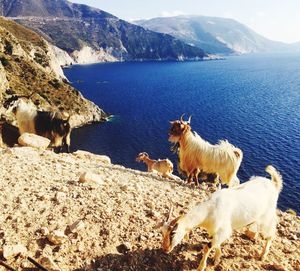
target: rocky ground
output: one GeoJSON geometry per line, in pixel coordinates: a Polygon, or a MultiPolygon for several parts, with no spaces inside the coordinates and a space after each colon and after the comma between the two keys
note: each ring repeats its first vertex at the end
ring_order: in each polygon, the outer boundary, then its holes
{"type": "MultiPolygon", "coordinates": [[[[160,248],[162,238],[160,232],[153,228],[163,219],[170,205],[174,205],[174,216],[203,200],[216,188],[211,184],[203,184],[199,189],[177,182],[165,179],[156,175],[133,170],[110,164],[108,158],[83,152],[68,154],[56,154],[50,151],[37,150],[27,147],[0,149],[1,164],[0,173],[0,254],[0,260],[16,270],[37,270],[28,260],[27,255],[46,266],[50,266],[49,261],[52,261],[52,267],[47,270],[137,270],[155,270],[159,271],[184,270],[195,270],[201,257],[201,249],[208,240],[207,234],[201,229],[194,230],[190,235],[190,239],[177,247],[168,255],[163,253],[160,248]],[[14,250],[22,250],[22,255],[15,256],[14,250]],[[85,172],[89,173],[82,177],[85,172]]],[[[278,211],[279,217],[278,232],[267,260],[261,261],[257,259],[263,244],[261,237],[252,240],[245,236],[243,232],[237,232],[222,246],[223,256],[219,266],[213,266],[211,259],[207,270],[262,270],[295,271],[300,270],[300,217],[278,211]]],[[[4,267],[0,266],[0,270],[9,270],[4,267]]]]}

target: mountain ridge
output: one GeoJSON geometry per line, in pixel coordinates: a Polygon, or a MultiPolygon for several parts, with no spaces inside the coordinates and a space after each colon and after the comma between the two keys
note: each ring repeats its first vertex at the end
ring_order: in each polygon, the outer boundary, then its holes
{"type": "MultiPolygon", "coordinates": [[[[188,43],[193,43],[209,52],[213,49],[212,53],[217,53],[224,54],[224,50],[221,45],[235,53],[240,54],[262,52],[278,52],[291,50],[294,48],[288,44],[268,39],[257,33],[247,26],[233,19],[209,16],[195,15],[179,15],[181,16],[167,17],[160,17],[147,20],[136,21],[136,23],[148,29],[169,34],[188,43]],[[204,35],[209,35],[212,40],[201,40],[204,35]],[[219,45],[215,50],[214,45],[219,45]],[[209,43],[206,46],[205,42],[209,43]],[[222,45],[218,44],[219,41],[222,45]],[[213,41],[216,44],[212,44],[213,41]]],[[[225,51],[225,55],[229,53],[225,51]]],[[[294,47],[298,46],[296,43],[294,47]]]]}
{"type": "Polygon", "coordinates": [[[127,22],[99,9],[90,7],[86,5],[76,4],[63,0],[58,0],[54,1],[48,0],[15,0],[12,4],[7,0],[3,0],[0,2],[2,14],[42,34],[49,42],[66,51],[78,62],[82,59],[90,59],[96,62],[101,61],[164,60],[200,60],[207,56],[203,50],[197,47],[189,45],[169,35],[146,30],[140,26],[127,22]],[[88,50],[82,50],[88,46],[88,50]]]}

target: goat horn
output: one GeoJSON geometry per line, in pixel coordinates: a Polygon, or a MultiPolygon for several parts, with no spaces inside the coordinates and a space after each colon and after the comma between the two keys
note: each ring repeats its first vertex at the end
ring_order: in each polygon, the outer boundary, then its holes
{"type": "Polygon", "coordinates": [[[184,122],[183,118],[185,114],[186,113],[182,114],[181,118],[180,119],[181,122],[184,122]]]}
{"type": "Polygon", "coordinates": [[[190,124],[192,116],[193,115],[190,115],[188,120],[187,123],[190,124]]]}
{"type": "Polygon", "coordinates": [[[167,220],[167,222],[170,221],[172,215],[173,209],[173,205],[171,205],[167,218],[166,222],[167,220]]]}

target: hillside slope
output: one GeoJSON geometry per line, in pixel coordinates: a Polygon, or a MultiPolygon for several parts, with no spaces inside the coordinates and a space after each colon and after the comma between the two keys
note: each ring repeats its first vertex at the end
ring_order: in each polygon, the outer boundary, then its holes
{"type": "MultiPolygon", "coordinates": [[[[2,165],[0,173],[0,207],[2,211],[0,218],[0,251],[8,245],[23,244],[27,249],[26,254],[40,261],[45,257],[51,258],[60,267],[54,270],[104,270],[118,270],[187,271],[196,269],[201,257],[201,249],[209,240],[207,234],[201,229],[193,230],[189,240],[177,246],[171,254],[164,254],[161,249],[161,233],[153,228],[165,217],[171,204],[174,205],[174,216],[203,200],[217,188],[204,184],[197,189],[179,182],[169,181],[154,174],[129,169],[108,163],[108,158],[84,152],[78,152],[71,154],[58,154],[48,151],[40,151],[29,148],[16,148],[0,150],[2,165]],[[48,231],[51,233],[55,230],[65,231],[65,243],[56,246],[48,241],[46,236],[48,231]],[[100,175],[100,183],[79,183],[79,178],[83,172],[92,172],[100,175]],[[68,226],[79,220],[79,229],[71,232],[68,226]]],[[[214,268],[209,260],[208,270],[255,271],[259,270],[298,271],[300,266],[299,247],[300,218],[278,211],[279,217],[278,232],[272,246],[269,255],[265,261],[256,260],[262,248],[263,242],[261,237],[251,241],[241,232],[236,232],[222,247],[223,255],[220,264],[214,268]]],[[[9,259],[7,263],[15,268],[22,266],[21,270],[28,270],[32,265],[23,257],[9,259]]]]}
{"type": "Polygon", "coordinates": [[[33,93],[32,99],[37,106],[43,110],[56,110],[65,111],[72,115],[71,119],[73,126],[80,126],[87,123],[100,120],[105,117],[105,113],[91,102],[87,100],[75,89],[66,83],[61,66],[61,60],[71,61],[65,53],[51,45],[34,32],[10,20],[0,18],[0,105],[13,94],[22,95],[29,95],[33,93]],[[58,61],[56,54],[63,54],[58,61]]]}
{"type": "Polygon", "coordinates": [[[280,42],[272,41],[258,34],[246,26],[232,19],[214,17],[202,16],[182,15],[184,16],[156,18],[146,20],[136,21],[137,24],[151,30],[169,34],[183,41],[200,47],[209,52],[222,54],[235,53],[243,54],[244,53],[264,52],[283,51],[290,49],[289,45],[280,42]]]}
{"type": "Polygon", "coordinates": [[[139,26],[129,23],[101,10],[84,5],[74,4],[65,0],[30,0],[26,1],[20,0],[16,0],[12,1],[2,0],[2,14],[7,17],[10,17],[42,34],[52,43],[71,54],[78,63],[85,63],[103,61],[132,60],[170,60],[201,59],[206,56],[202,49],[188,45],[168,35],[146,30],[139,26]]]}

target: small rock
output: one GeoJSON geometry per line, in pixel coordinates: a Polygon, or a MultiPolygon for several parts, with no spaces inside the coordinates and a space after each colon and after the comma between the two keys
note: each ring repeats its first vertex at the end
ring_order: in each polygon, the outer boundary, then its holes
{"type": "Polygon", "coordinates": [[[49,146],[50,142],[51,141],[47,138],[37,135],[29,133],[23,133],[18,139],[18,143],[22,146],[32,147],[34,148],[45,149],[49,146]]]}
{"type": "Polygon", "coordinates": [[[147,210],[145,211],[146,215],[146,217],[155,217],[156,215],[156,213],[154,211],[149,209],[150,210],[147,210]]]}
{"type": "Polygon", "coordinates": [[[40,230],[41,234],[46,236],[47,235],[49,234],[49,229],[46,227],[42,227],[40,230]]]}
{"type": "Polygon", "coordinates": [[[15,257],[20,254],[22,255],[26,254],[27,250],[27,249],[24,245],[20,244],[16,245],[5,245],[3,248],[3,257],[6,259],[10,259],[15,257]]]}
{"type": "Polygon", "coordinates": [[[86,172],[82,174],[79,179],[79,182],[84,183],[92,183],[100,185],[103,185],[104,184],[103,180],[101,176],[97,174],[89,172],[86,172]]]}
{"type": "Polygon", "coordinates": [[[257,236],[257,232],[252,231],[249,229],[248,228],[245,232],[245,235],[251,240],[255,240],[256,236],[257,236]]]}
{"type": "Polygon", "coordinates": [[[294,240],[297,241],[298,239],[297,235],[295,234],[291,234],[289,237],[290,240],[294,240]]]}
{"type": "Polygon", "coordinates": [[[68,226],[69,229],[72,233],[77,232],[83,229],[84,229],[85,225],[83,221],[82,220],[78,220],[72,224],[68,226]]]}
{"type": "Polygon", "coordinates": [[[65,242],[68,238],[67,237],[64,233],[65,232],[58,230],[56,230],[51,233],[47,235],[47,239],[52,243],[56,245],[60,245],[65,242]]]}
{"type": "Polygon", "coordinates": [[[63,202],[66,198],[66,194],[63,192],[57,192],[55,196],[55,201],[57,201],[59,203],[63,202]]]}
{"type": "Polygon", "coordinates": [[[77,251],[79,252],[83,252],[85,249],[83,244],[79,244],[77,247],[77,251]]]}
{"type": "Polygon", "coordinates": [[[242,267],[248,269],[252,266],[251,265],[249,262],[242,262],[242,267]]]}
{"type": "Polygon", "coordinates": [[[283,266],[279,264],[267,264],[263,265],[263,268],[268,270],[279,271],[288,271],[288,269],[287,269],[283,266]]]}
{"type": "Polygon", "coordinates": [[[129,252],[132,248],[131,244],[127,242],[124,243],[116,247],[116,248],[119,253],[125,254],[129,252]]]}
{"type": "Polygon", "coordinates": [[[147,239],[147,237],[143,235],[140,235],[138,238],[139,241],[146,241],[147,239]]]}
{"type": "Polygon", "coordinates": [[[53,259],[47,256],[46,256],[42,258],[41,258],[40,262],[42,266],[43,265],[48,271],[61,271],[61,270],[58,265],[54,263],[53,259]]]}

